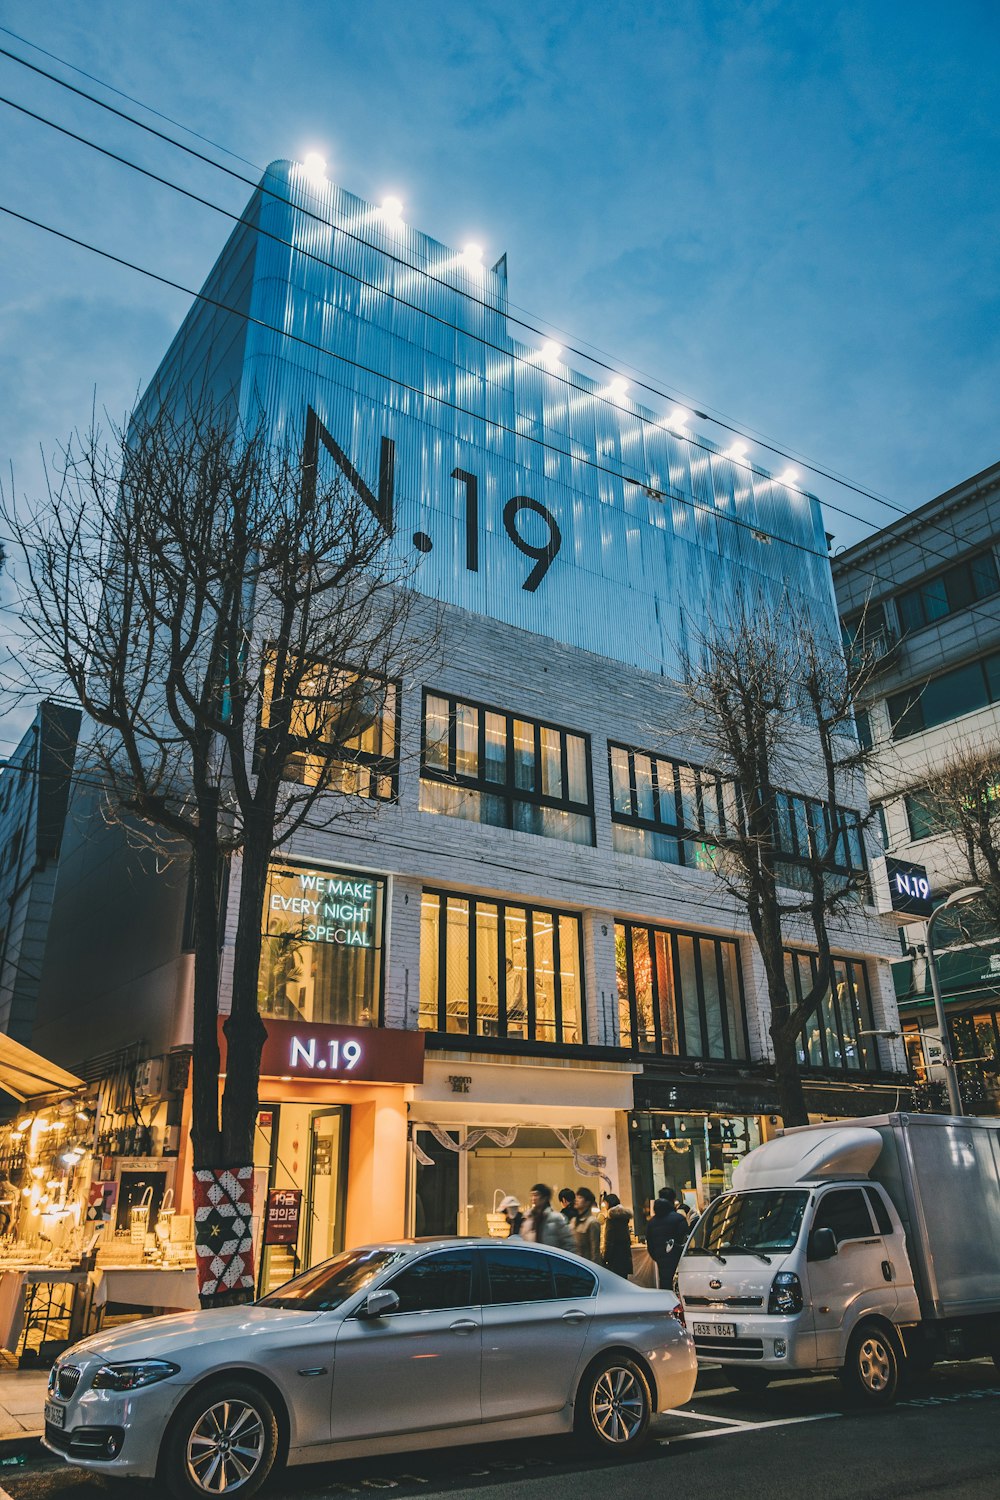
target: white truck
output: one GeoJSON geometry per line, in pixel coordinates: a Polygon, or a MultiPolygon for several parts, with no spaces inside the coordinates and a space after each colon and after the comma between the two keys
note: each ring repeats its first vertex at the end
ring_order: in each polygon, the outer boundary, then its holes
{"type": "Polygon", "coordinates": [[[938,1358],[990,1355],[1000,1368],[1000,1119],[898,1114],[791,1129],[752,1151],[735,1169],[732,1190],[713,1202],[696,1225],[678,1267],[678,1288],[700,1358],[720,1362],[737,1388],[756,1392],[781,1375],[834,1371],[869,1405],[889,1405],[896,1399],[907,1372],[926,1371],[938,1358]]]}

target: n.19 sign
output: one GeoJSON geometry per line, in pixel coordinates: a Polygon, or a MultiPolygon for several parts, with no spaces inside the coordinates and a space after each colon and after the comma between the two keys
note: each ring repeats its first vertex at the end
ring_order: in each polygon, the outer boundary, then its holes
{"type": "Polygon", "coordinates": [[[323,1041],[314,1036],[304,1037],[292,1035],[290,1042],[289,1069],[303,1068],[313,1071],[336,1073],[340,1071],[349,1073],[355,1069],[361,1060],[363,1048],[359,1042],[352,1039],[342,1041],[336,1037],[323,1041]]]}
{"type": "MultiPolygon", "coordinates": [[[[374,493],[310,405],[307,410],[303,465],[307,481],[314,486],[320,446],[329,454],[345,477],[387,532],[391,534],[394,528],[395,472],[395,444],[390,438],[381,438],[378,490],[374,493]]],[[[539,586],[562,546],[562,534],[556,518],[544,504],[528,496],[514,495],[506,501],[503,512],[503,527],[510,541],[532,564],[522,583],[522,589],[533,593],[539,586]],[[543,543],[533,543],[524,533],[521,518],[524,512],[538,517],[545,525],[547,536],[543,543]]],[[[479,478],[471,472],[456,466],[451,475],[463,488],[464,496],[467,570],[479,572],[479,478]]],[[[429,553],[433,547],[433,540],[425,531],[413,533],[413,544],[420,553],[429,553]]]]}

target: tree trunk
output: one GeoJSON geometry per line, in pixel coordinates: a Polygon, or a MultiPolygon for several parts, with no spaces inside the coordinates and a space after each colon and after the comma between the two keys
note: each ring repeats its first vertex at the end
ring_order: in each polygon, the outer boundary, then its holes
{"type": "Polygon", "coordinates": [[[775,1056],[775,1077],[779,1102],[779,1111],[785,1128],[809,1124],[797,1054],[797,1036],[772,1024],[771,1031],[775,1056]]]}
{"type": "Polygon", "coordinates": [[[194,1168],[221,1165],[222,1140],[219,1125],[219,1089],[220,1057],[218,1033],[219,936],[219,890],[222,866],[214,830],[208,830],[192,847],[191,864],[194,893],[194,951],[192,1093],[192,1114],[191,1135],[194,1168]]]}

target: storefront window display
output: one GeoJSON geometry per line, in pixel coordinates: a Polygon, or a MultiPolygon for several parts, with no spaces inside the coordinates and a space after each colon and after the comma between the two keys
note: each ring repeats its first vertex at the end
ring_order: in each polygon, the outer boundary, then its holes
{"type": "Polygon", "coordinates": [[[634,1194],[637,1207],[642,1207],[666,1185],[700,1214],[711,1201],[732,1187],[732,1173],[742,1158],[762,1142],[760,1118],[746,1115],[634,1113],[629,1120],[634,1194]]]}
{"type": "MultiPolygon", "coordinates": [[[[872,1036],[874,1027],[866,966],[861,960],[834,957],[833,985],[828,989],[804,1027],[798,1050],[801,1065],[827,1070],[864,1071],[877,1070],[879,1063],[872,1036]]],[[[815,954],[787,951],[785,957],[785,967],[793,1002],[799,1002],[810,992],[815,982],[817,960],[815,954]]]]}
{"type": "Polygon", "coordinates": [[[384,878],[355,872],[308,868],[294,865],[274,865],[270,870],[264,906],[262,950],[259,978],[259,1006],[262,1016],[306,1022],[369,1026],[377,1025],[381,1000],[384,878]]]}
{"type": "Polygon", "coordinates": [[[639,1050],[677,1056],[744,1059],[747,1055],[747,1039],[737,943],[695,934],[617,922],[615,930],[621,1045],[639,1050]]]}

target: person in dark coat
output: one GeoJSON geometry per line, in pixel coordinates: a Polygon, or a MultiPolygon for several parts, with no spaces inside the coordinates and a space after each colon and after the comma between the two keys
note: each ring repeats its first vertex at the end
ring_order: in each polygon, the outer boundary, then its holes
{"type": "Polygon", "coordinates": [[[631,1221],[632,1215],[621,1203],[619,1197],[613,1193],[605,1193],[602,1198],[602,1204],[605,1212],[601,1245],[601,1257],[604,1267],[627,1279],[632,1273],[631,1221]]]}
{"type": "Polygon", "coordinates": [[[558,1193],[559,1210],[563,1215],[571,1229],[574,1228],[577,1215],[576,1202],[576,1195],[573,1189],[564,1188],[558,1193]]]}
{"type": "Polygon", "coordinates": [[[689,1231],[687,1220],[677,1209],[676,1198],[662,1192],[653,1202],[653,1216],[646,1225],[646,1243],[647,1251],[657,1267],[658,1283],[661,1289],[670,1289],[689,1231]]]}

